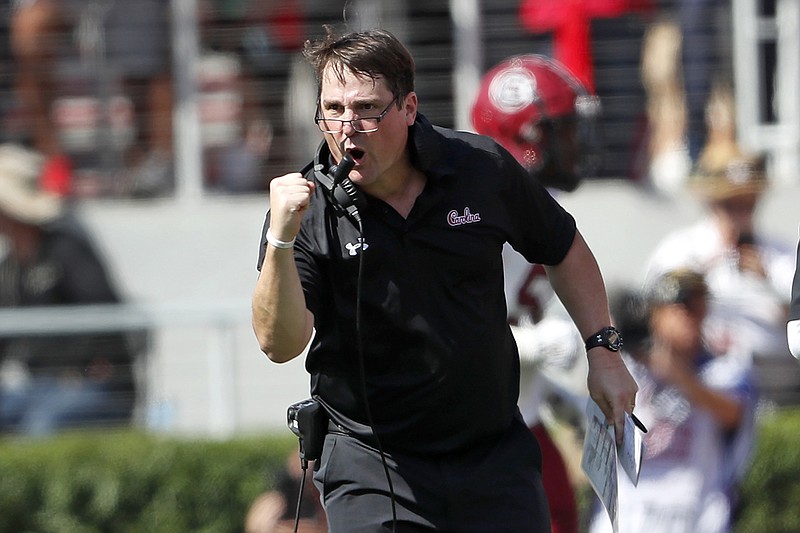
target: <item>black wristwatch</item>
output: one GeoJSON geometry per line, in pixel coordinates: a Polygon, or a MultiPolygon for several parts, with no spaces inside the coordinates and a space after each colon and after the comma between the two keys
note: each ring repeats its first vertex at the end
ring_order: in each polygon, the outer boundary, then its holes
{"type": "Polygon", "coordinates": [[[587,352],[592,348],[600,346],[604,347],[611,351],[615,352],[619,351],[623,344],[623,340],[619,331],[614,326],[608,326],[588,337],[585,341],[585,348],[587,352]]]}

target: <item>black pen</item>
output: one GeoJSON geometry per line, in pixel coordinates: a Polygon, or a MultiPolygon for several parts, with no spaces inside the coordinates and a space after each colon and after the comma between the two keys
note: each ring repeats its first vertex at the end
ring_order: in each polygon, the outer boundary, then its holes
{"type": "Polygon", "coordinates": [[[647,429],[641,421],[631,412],[631,417],[634,423],[638,429],[640,429],[643,433],[647,433],[648,431],[647,429]]]}

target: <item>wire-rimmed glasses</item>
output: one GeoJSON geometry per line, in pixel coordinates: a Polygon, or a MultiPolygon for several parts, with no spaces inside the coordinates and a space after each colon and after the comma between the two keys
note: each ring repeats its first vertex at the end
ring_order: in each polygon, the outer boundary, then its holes
{"type": "Polygon", "coordinates": [[[378,116],[362,117],[348,120],[322,117],[320,115],[320,110],[318,105],[314,121],[322,132],[332,134],[341,132],[345,123],[349,123],[356,132],[361,133],[369,133],[377,131],[379,124],[385,117],[391,108],[399,99],[396,95],[383,111],[378,116]]]}

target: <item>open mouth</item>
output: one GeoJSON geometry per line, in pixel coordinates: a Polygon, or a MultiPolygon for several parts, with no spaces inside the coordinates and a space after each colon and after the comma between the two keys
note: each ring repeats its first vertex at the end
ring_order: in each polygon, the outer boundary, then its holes
{"type": "Polygon", "coordinates": [[[363,150],[359,149],[355,148],[357,149],[348,150],[348,152],[357,164],[359,163],[361,159],[365,156],[365,152],[363,150]]]}

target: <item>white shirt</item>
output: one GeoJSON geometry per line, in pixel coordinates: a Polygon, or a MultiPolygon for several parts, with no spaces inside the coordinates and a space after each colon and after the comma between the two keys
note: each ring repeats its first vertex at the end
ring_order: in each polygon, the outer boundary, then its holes
{"type": "Polygon", "coordinates": [[[645,278],[650,283],[660,275],[677,268],[690,268],[705,274],[710,293],[709,317],[706,322],[706,334],[709,341],[721,352],[734,351],[740,353],[781,356],[787,355],[786,312],[794,269],[794,256],[789,248],[757,235],[756,245],[766,272],[766,280],[737,268],[738,257],[736,250],[726,249],[722,237],[713,219],[709,217],[692,226],[674,231],[659,244],[648,261],[645,278]]]}

